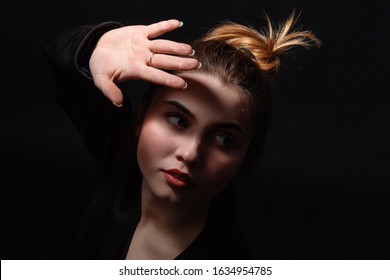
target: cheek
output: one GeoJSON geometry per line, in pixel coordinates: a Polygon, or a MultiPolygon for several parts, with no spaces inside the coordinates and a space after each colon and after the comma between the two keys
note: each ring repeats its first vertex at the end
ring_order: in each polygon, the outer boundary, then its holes
{"type": "Polygon", "coordinates": [[[165,156],[170,153],[171,149],[171,144],[169,140],[170,137],[167,135],[162,126],[157,123],[145,121],[140,130],[138,145],[137,150],[137,156],[141,169],[145,164],[149,164],[154,160],[159,159],[165,156]]]}
{"type": "Polygon", "coordinates": [[[231,155],[215,154],[210,157],[208,161],[207,166],[208,173],[207,178],[212,178],[210,183],[216,186],[220,186],[219,190],[225,186],[231,181],[238,171],[242,164],[243,160],[243,156],[239,155],[231,155]]]}

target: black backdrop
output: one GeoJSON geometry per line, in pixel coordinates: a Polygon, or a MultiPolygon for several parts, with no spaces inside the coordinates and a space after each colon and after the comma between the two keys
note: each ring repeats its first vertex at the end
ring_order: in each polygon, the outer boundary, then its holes
{"type": "Polygon", "coordinates": [[[41,46],[53,33],[64,27],[111,20],[116,20],[126,24],[148,24],[162,19],[177,18],[184,21],[184,27],[171,35],[176,39],[190,39],[196,37],[219,21],[225,19],[256,25],[262,23],[262,8],[275,20],[287,18],[293,7],[302,12],[300,18],[304,26],[313,30],[323,42],[322,48],[296,53],[285,60],[284,68],[275,82],[273,117],[262,160],[256,165],[239,192],[240,217],[255,257],[261,259],[389,259],[389,186],[390,100],[388,87],[389,57],[385,38],[389,36],[389,10],[380,0],[362,1],[292,1],[282,0],[256,1],[252,0],[230,1],[123,1],[118,0],[104,1],[9,1],[2,4],[1,13],[1,147],[1,259],[60,259],[62,249],[79,213],[99,176],[97,166],[86,150],[81,138],[53,99],[54,86],[51,74],[41,53],[41,46]]]}

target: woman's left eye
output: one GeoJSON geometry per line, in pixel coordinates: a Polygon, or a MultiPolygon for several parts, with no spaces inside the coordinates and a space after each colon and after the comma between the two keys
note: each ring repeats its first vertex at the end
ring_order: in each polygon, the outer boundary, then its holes
{"type": "Polygon", "coordinates": [[[217,135],[216,134],[215,139],[218,144],[219,145],[225,148],[228,148],[233,146],[235,142],[233,138],[226,135],[217,135]]]}

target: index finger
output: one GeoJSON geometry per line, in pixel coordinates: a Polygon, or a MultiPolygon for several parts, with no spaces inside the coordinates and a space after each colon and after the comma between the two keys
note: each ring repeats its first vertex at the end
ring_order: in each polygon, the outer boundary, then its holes
{"type": "Polygon", "coordinates": [[[152,38],[157,37],[166,33],[174,30],[182,26],[183,22],[180,21],[175,19],[170,19],[172,20],[167,20],[148,25],[147,27],[148,39],[152,38]]]}

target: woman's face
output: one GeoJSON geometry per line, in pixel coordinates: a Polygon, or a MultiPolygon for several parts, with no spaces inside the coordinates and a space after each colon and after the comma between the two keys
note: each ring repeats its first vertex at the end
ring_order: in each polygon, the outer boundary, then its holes
{"type": "Polygon", "coordinates": [[[180,90],[163,87],[158,88],[149,107],[139,131],[139,140],[137,152],[138,161],[143,177],[143,184],[154,195],[165,200],[176,203],[207,203],[229,183],[240,167],[247,153],[252,136],[252,125],[246,97],[234,88],[226,85],[213,76],[197,72],[189,72],[181,75],[188,82],[188,89],[180,90]]]}

